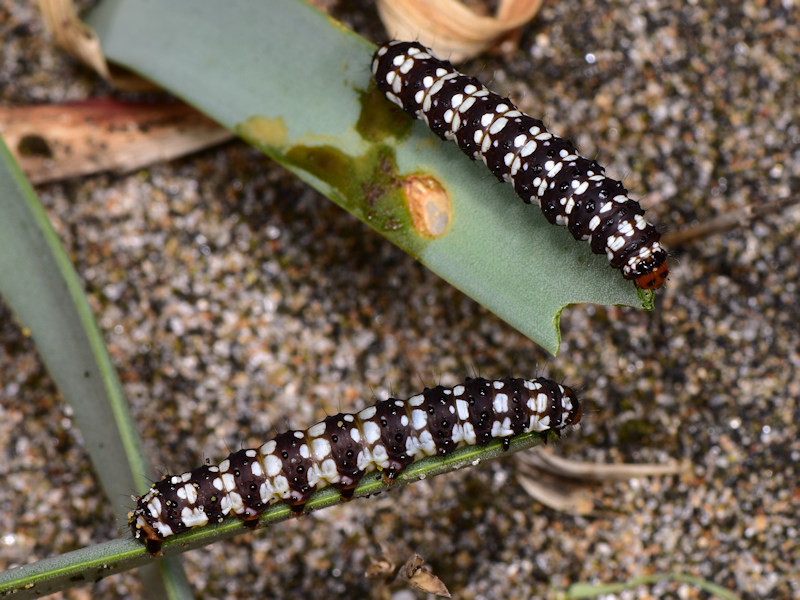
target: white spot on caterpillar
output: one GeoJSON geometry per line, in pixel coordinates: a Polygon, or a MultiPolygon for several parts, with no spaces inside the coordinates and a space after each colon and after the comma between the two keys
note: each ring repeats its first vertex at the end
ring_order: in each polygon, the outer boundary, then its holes
{"type": "Polygon", "coordinates": [[[230,492],[234,491],[236,488],[236,483],[233,474],[229,473],[222,473],[222,480],[225,491],[230,492]]]}
{"type": "Polygon", "coordinates": [[[417,407],[423,404],[424,400],[424,394],[418,394],[409,398],[407,402],[409,406],[417,407]]]}
{"type": "Polygon", "coordinates": [[[397,69],[399,73],[403,74],[407,74],[413,67],[415,61],[411,58],[406,59],[401,66],[397,69]]]}
{"type": "Polygon", "coordinates": [[[463,426],[457,423],[453,427],[451,434],[451,439],[458,447],[463,440],[464,434],[463,426]]]}
{"type": "Polygon", "coordinates": [[[371,455],[370,451],[368,447],[364,447],[358,454],[356,460],[358,469],[365,471],[371,470],[372,462],[371,455]]]}
{"type": "Polygon", "coordinates": [[[227,515],[231,512],[232,508],[232,497],[231,499],[232,494],[226,494],[221,496],[220,503],[220,510],[223,515],[227,515]]]}
{"type": "Polygon", "coordinates": [[[317,464],[312,464],[307,473],[306,479],[309,486],[314,487],[320,482],[322,478],[320,468],[317,464]]]}
{"type": "Polygon", "coordinates": [[[541,414],[546,413],[549,401],[549,397],[544,393],[537,393],[536,400],[536,413],[541,414]]]}
{"type": "Polygon", "coordinates": [[[468,110],[474,105],[476,101],[473,96],[468,96],[464,101],[458,108],[458,113],[462,114],[468,110]]]}
{"type": "Polygon", "coordinates": [[[338,472],[335,461],[332,459],[327,459],[321,462],[321,477],[331,483],[337,483],[341,478],[338,472]]]}
{"type": "Polygon", "coordinates": [[[614,235],[608,237],[606,244],[608,250],[614,253],[620,250],[625,245],[625,241],[623,237],[614,235]]]}
{"type": "Polygon", "coordinates": [[[168,536],[174,535],[173,529],[167,524],[160,521],[158,521],[153,523],[153,524],[158,531],[158,534],[163,538],[170,537],[168,536]]]}
{"type": "Polygon", "coordinates": [[[492,428],[491,433],[493,437],[498,438],[509,437],[507,436],[513,435],[513,431],[511,428],[511,423],[510,418],[506,417],[502,421],[494,420],[492,428]]]}
{"type": "Polygon", "coordinates": [[[332,448],[330,443],[327,439],[321,438],[315,438],[312,442],[312,449],[316,460],[320,461],[326,458],[331,454],[332,448]]]}
{"type": "Polygon", "coordinates": [[[627,237],[633,235],[634,231],[634,227],[630,221],[623,221],[618,224],[617,229],[618,233],[623,236],[627,237]]]}
{"type": "Polygon", "coordinates": [[[185,494],[185,498],[189,504],[196,504],[198,497],[197,489],[194,484],[188,482],[182,489],[185,494]]]}
{"type": "Polygon", "coordinates": [[[374,417],[377,411],[374,405],[369,407],[357,413],[358,418],[362,421],[367,421],[374,417]]]}
{"type": "Polygon", "coordinates": [[[188,528],[203,526],[208,524],[208,518],[204,512],[204,511],[199,508],[194,508],[184,507],[181,512],[181,520],[188,528]]]}
{"type": "Polygon", "coordinates": [[[147,507],[150,512],[151,516],[155,519],[159,518],[162,509],[162,505],[161,501],[157,498],[153,498],[148,502],[147,507]]]}
{"type": "Polygon", "coordinates": [[[424,455],[430,456],[436,454],[437,451],[435,442],[434,442],[431,434],[426,428],[419,437],[419,448],[424,455]]]}
{"type": "Polygon", "coordinates": [[[324,422],[319,422],[309,428],[307,432],[310,437],[315,438],[322,436],[326,430],[326,426],[324,422]]]}
{"type": "Polygon", "coordinates": [[[520,157],[524,158],[535,152],[538,146],[537,142],[534,140],[529,140],[522,149],[519,154],[520,157]]]}
{"type": "Polygon", "coordinates": [[[389,466],[388,458],[388,454],[385,447],[381,444],[376,444],[372,450],[372,460],[376,466],[383,469],[389,466]]]}
{"type": "Polygon", "coordinates": [[[372,446],[378,439],[379,441],[381,435],[380,428],[377,424],[371,421],[365,421],[362,425],[362,429],[364,434],[366,443],[372,446]]]}
{"type": "Polygon", "coordinates": [[[492,143],[492,139],[488,134],[484,138],[478,155],[486,165],[486,153],[492,143]]]}
{"type": "Polygon", "coordinates": [[[264,464],[267,476],[273,478],[277,476],[281,472],[282,468],[282,461],[278,457],[273,454],[271,454],[264,457],[264,464]]]}
{"type": "Polygon", "coordinates": [[[508,122],[508,119],[504,117],[500,117],[494,121],[489,129],[489,133],[492,135],[495,135],[501,132],[505,127],[508,122]]]}
{"type": "Polygon", "coordinates": [[[411,412],[411,420],[413,428],[418,431],[423,429],[427,427],[427,416],[422,410],[416,409],[411,412]]]}
{"type": "Polygon", "coordinates": [[[471,445],[475,444],[477,440],[474,428],[472,424],[468,422],[463,423],[463,438],[466,443],[471,445]]]}
{"type": "Polygon", "coordinates": [[[493,405],[494,411],[497,413],[503,413],[508,412],[508,396],[503,393],[499,393],[494,396],[493,405]]]}
{"type": "Polygon", "coordinates": [[[273,495],[276,495],[280,498],[286,498],[291,491],[289,485],[287,478],[283,475],[279,475],[273,479],[272,483],[274,490],[273,495]]]}
{"type": "MultiPolygon", "coordinates": [[[[402,80],[400,77],[396,77],[392,84],[391,89],[394,94],[399,94],[402,90],[402,80]]],[[[403,104],[398,95],[397,98],[397,102],[399,106],[403,107],[403,104]]]]}
{"type": "Polygon", "coordinates": [[[266,504],[272,501],[273,496],[278,497],[275,490],[272,486],[270,480],[266,480],[259,486],[259,495],[262,502],[266,504]]]}

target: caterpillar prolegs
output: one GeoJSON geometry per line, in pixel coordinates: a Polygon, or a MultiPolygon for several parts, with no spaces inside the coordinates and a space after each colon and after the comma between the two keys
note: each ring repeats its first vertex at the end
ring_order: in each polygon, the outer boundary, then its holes
{"type": "Polygon", "coordinates": [[[471,378],[452,388],[436,386],[404,400],[389,398],[353,414],[342,413],[330,416],[304,431],[292,430],[278,435],[258,448],[240,450],[231,454],[217,466],[201,466],[181,475],[166,476],[136,501],[136,509],[129,514],[129,522],[135,538],[143,542],[151,554],[158,555],[164,540],[171,536],[234,516],[253,525],[271,503],[283,500],[299,515],[314,491],[333,485],[346,500],[365,474],[379,469],[386,481],[391,481],[412,463],[427,456],[446,455],[463,446],[487,444],[496,439],[503,439],[506,450],[511,437],[524,433],[553,431],[557,433],[581,419],[581,407],[571,389],[544,378],[528,380],[516,378],[494,380],[471,378]]]}
{"type": "Polygon", "coordinates": [[[579,156],[571,142],[547,132],[542,122],[519,111],[510,100],[490,91],[474,78],[458,72],[449,62],[436,58],[429,49],[416,42],[393,41],[379,47],[373,58],[372,71],[378,88],[391,101],[416,118],[425,121],[433,132],[443,139],[453,140],[469,158],[482,160],[499,180],[511,183],[522,200],[527,203],[538,202],[544,215],[551,223],[566,226],[575,239],[588,240],[594,253],[607,255],[611,265],[641,288],[654,290],[663,284],[668,274],[667,253],[660,243],[660,233],[644,217],[644,212],[639,203],[629,198],[622,183],[605,176],[604,169],[597,162],[579,156]]]}

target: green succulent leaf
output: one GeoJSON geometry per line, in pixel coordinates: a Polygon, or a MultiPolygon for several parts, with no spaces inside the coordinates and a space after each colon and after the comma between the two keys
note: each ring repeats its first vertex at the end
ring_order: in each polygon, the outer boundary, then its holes
{"type": "MultiPolygon", "coordinates": [[[[0,596],[23,599],[38,597],[114,574],[153,563],[153,559],[142,544],[129,536],[0,573],[0,596]]],[[[354,490],[354,498],[362,498],[404,486],[410,483],[481,463],[485,461],[508,455],[557,438],[553,432],[523,434],[512,438],[507,451],[499,440],[484,446],[470,446],[459,449],[447,456],[434,456],[411,464],[392,484],[387,484],[377,472],[369,473],[354,490]]],[[[239,519],[228,519],[221,523],[205,526],[168,539],[164,544],[163,554],[168,557],[249,531],[239,519]]],[[[327,487],[314,494],[306,505],[306,511],[318,510],[344,502],[335,488],[327,487]]],[[[282,502],[270,506],[259,519],[259,527],[266,527],[293,517],[289,507],[282,502]]]]}
{"type": "MultiPolygon", "coordinates": [[[[34,339],[39,353],[56,385],[71,408],[98,476],[120,522],[124,524],[130,505],[127,495],[135,490],[147,490],[149,469],[141,451],[133,423],[116,374],[76,273],[57,237],[38,198],[5,144],[0,137],[0,295],[34,339]]],[[[162,568],[170,573],[166,580],[171,587],[185,587],[182,570],[171,562],[162,568]]],[[[153,573],[145,573],[153,590],[158,584],[153,573]]]]}
{"type": "Polygon", "coordinates": [[[300,0],[239,4],[186,0],[164,3],[153,0],[105,0],[90,14],[89,23],[96,29],[107,57],[163,86],[235,132],[552,353],[559,349],[559,314],[568,304],[588,302],[602,304],[643,305],[634,286],[565,230],[548,224],[537,207],[523,205],[509,185],[499,184],[483,166],[469,161],[453,144],[441,142],[422,123],[414,122],[382,97],[371,82],[370,62],[375,47],[300,0]]]}

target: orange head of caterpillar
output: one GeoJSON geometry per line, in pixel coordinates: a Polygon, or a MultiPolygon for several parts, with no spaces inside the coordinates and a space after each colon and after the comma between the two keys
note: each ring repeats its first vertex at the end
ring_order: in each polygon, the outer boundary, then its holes
{"type": "Polygon", "coordinates": [[[635,278],[634,283],[640,288],[644,290],[654,290],[659,288],[663,285],[667,278],[669,271],[667,263],[663,262],[651,271],[635,278]]]}

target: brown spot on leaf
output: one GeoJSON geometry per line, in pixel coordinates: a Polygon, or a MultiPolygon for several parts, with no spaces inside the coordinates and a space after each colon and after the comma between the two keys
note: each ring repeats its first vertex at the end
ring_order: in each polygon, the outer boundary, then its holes
{"type": "Polygon", "coordinates": [[[442,236],[446,231],[452,219],[452,204],[448,193],[437,179],[428,175],[410,175],[403,180],[403,186],[412,218],[414,229],[423,236],[433,238],[442,236]]]}

